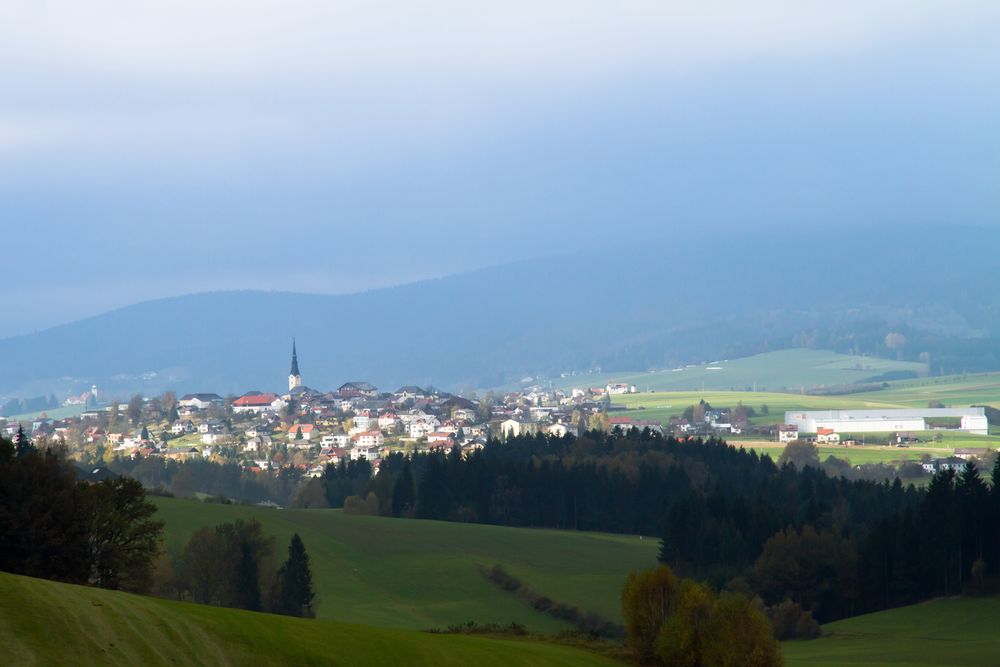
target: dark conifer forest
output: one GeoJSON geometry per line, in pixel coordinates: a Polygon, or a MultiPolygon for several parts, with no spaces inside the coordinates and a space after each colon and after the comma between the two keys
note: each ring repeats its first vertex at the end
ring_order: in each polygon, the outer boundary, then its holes
{"type": "Polygon", "coordinates": [[[369,479],[369,465],[362,461],[330,466],[320,484],[328,505],[391,516],[637,534],[661,539],[660,560],[685,575],[759,595],[767,605],[796,602],[822,622],[947,594],[986,592],[994,587],[1000,563],[1000,471],[996,467],[986,480],[971,461],[965,473],[940,472],[925,490],[893,482],[851,481],[812,467],[777,466],[770,458],[714,440],[683,441],[633,429],[629,434],[589,432],[580,437],[516,437],[504,443],[492,440],[483,450],[463,458],[456,449],[448,454],[393,455],[383,460],[378,475],[369,479]]]}

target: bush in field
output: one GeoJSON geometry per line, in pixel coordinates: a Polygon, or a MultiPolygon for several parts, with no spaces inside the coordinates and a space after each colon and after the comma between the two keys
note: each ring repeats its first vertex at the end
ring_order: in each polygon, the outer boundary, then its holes
{"type": "Polygon", "coordinates": [[[718,596],[705,585],[688,579],[678,580],[668,566],[630,574],[623,590],[623,614],[626,618],[627,644],[635,659],[641,664],[698,667],[702,665],[718,665],[724,667],[774,667],[782,664],[782,658],[770,624],[765,614],[743,595],[727,593],[718,596]]]}

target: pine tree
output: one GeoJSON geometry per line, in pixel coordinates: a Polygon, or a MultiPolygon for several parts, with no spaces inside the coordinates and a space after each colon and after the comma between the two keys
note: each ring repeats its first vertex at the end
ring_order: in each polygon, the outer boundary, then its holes
{"type": "Polygon", "coordinates": [[[18,459],[24,458],[28,454],[35,451],[35,447],[27,436],[24,431],[23,426],[19,426],[14,441],[16,455],[18,459]]]}
{"type": "Polygon", "coordinates": [[[305,546],[299,535],[295,533],[292,537],[288,549],[288,559],[279,571],[277,584],[278,590],[274,606],[277,613],[312,618],[315,614],[314,604],[315,600],[315,594],[313,589],[310,562],[305,546]]]}
{"type": "Polygon", "coordinates": [[[415,490],[414,481],[409,460],[407,460],[394,485],[392,497],[392,512],[393,516],[398,517],[412,510],[415,504],[415,490]]]}

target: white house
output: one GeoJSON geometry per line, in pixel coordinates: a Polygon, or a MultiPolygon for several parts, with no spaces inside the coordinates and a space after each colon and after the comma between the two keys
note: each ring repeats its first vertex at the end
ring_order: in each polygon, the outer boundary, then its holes
{"type": "Polygon", "coordinates": [[[778,426],[778,440],[782,443],[787,443],[798,439],[799,435],[799,429],[797,425],[791,424],[782,424],[778,426]]]}
{"type": "Polygon", "coordinates": [[[571,424],[562,423],[560,422],[549,426],[546,430],[549,435],[559,437],[563,437],[569,434],[576,436],[578,431],[577,427],[571,424]]]}
{"type": "Polygon", "coordinates": [[[374,461],[378,456],[379,448],[374,446],[353,446],[350,451],[350,458],[353,462],[363,458],[369,461],[374,461]]]}
{"type": "Polygon", "coordinates": [[[199,410],[203,410],[207,409],[213,405],[223,405],[224,399],[219,395],[212,393],[197,393],[195,394],[187,394],[177,401],[178,406],[192,408],[199,410]]]}
{"type": "Polygon", "coordinates": [[[255,413],[259,414],[269,412],[278,412],[284,408],[286,403],[283,399],[272,393],[251,392],[234,400],[233,405],[233,411],[237,413],[255,413]]]}
{"type": "Polygon", "coordinates": [[[171,426],[171,433],[175,435],[195,433],[196,428],[191,420],[176,420],[171,426]]]}
{"type": "Polygon", "coordinates": [[[373,430],[356,434],[353,438],[354,447],[363,448],[375,447],[376,449],[384,445],[384,435],[379,431],[373,430]]]}
{"type": "Polygon", "coordinates": [[[524,421],[519,419],[511,418],[505,420],[500,423],[500,433],[505,437],[516,437],[522,435],[532,435],[540,432],[543,425],[536,421],[524,421]]]}
{"type": "Polygon", "coordinates": [[[317,433],[315,425],[311,424],[293,424],[288,431],[288,439],[290,443],[294,443],[295,441],[310,442],[317,433]],[[300,433],[302,437],[298,437],[300,433]]]}

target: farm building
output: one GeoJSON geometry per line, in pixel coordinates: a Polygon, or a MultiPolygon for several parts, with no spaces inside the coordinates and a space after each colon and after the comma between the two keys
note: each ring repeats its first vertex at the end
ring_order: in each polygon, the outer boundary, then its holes
{"type": "Polygon", "coordinates": [[[926,431],[942,423],[954,424],[955,429],[986,436],[989,430],[984,408],[974,408],[879,409],[854,410],[794,411],[785,412],[785,424],[798,426],[800,433],[817,433],[821,430],[839,433],[892,432],[907,431],[926,431]]]}

